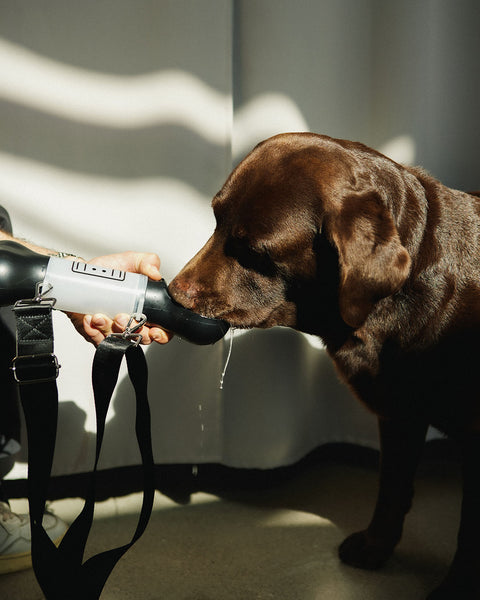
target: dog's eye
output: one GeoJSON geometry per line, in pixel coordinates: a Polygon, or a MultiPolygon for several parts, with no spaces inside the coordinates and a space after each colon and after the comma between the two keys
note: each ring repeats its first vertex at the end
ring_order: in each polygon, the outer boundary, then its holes
{"type": "Polygon", "coordinates": [[[230,238],[225,245],[225,254],[230,257],[235,259],[243,268],[251,270],[266,276],[273,276],[276,272],[275,264],[266,251],[251,248],[243,239],[230,238]]]}

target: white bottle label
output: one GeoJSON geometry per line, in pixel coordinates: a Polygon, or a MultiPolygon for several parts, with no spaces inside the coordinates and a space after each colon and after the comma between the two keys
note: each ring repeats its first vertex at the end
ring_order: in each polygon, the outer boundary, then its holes
{"type": "Polygon", "coordinates": [[[125,281],[126,277],[126,272],[105,267],[98,266],[76,261],[72,266],[72,270],[77,273],[82,273],[91,276],[97,277],[101,277],[107,279],[112,279],[118,281],[125,281]]]}

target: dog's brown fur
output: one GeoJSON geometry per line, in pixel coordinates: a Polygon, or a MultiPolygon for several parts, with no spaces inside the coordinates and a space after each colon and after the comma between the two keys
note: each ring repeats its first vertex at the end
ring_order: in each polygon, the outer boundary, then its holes
{"type": "Polygon", "coordinates": [[[420,169],[404,167],[362,144],[307,133],[278,135],[259,144],[232,173],[212,203],[218,224],[212,237],[171,283],[170,292],[178,302],[206,316],[219,317],[240,328],[286,326],[321,337],[339,372],[362,402],[378,416],[382,453],[379,496],[373,519],[366,530],[348,537],[339,550],[343,562],[372,569],[384,563],[400,539],[404,517],[411,504],[414,475],[429,423],[459,440],[464,452],[464,496],[457,552],[446,581],[428,598],[480,598],[480,551],[480,403],[476,374],[480,360],[480,198],[446,187],[420,169]]]}

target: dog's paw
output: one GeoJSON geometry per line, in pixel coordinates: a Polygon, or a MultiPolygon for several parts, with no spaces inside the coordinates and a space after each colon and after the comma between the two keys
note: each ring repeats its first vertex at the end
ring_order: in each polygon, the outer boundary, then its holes
{"type": "Polygon", "coordinates": [[[393,548],[376,543],[369,538],[367,531],[362,531],[353,534],[344,540],[339,549],[339,557],[344,563],[357,568],[372,570],[378,569],[384,565],[393,552],[393,548]]]}

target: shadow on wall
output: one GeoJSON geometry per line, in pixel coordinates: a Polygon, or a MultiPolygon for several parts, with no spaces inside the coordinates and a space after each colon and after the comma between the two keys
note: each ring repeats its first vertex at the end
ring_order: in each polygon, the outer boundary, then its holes
{"type": "MultiPolygon", "coordinates": [[[[266,331],[251,331],[234,338],[232,354],[225,377],[223,391],[219,386],[220,376],[225,363],[226,348],[220,343],[210,347],[197,347],[176,339],[166,346],[150,348],[147,353],[149,372],[149,397],[152,416],[152,434],[155,460],[160,464],[185,463],[219,463],[226,466],[267,469],[294,463],[321,444],[344,441],[375,448],[377,444],[376,421],[353,397],[347,388],[339,381],[331,361],[322,347],[313,348],[306,336],[292,330],[277,328],[266,331]]],[[[117,387],[108,417],[100,469],[140,464],[134,431],[135,400],[130,382],[125,376],[117,387]]],[[[62,401],[60,405],[59,432],[56,451],[57,463],[54,472],[61,475],[66,471],[65,458],[70,455],[69,473],[86,470],[93,464],[95,435],[85,428],[86,414],[75,403],[62,401]]]]}

